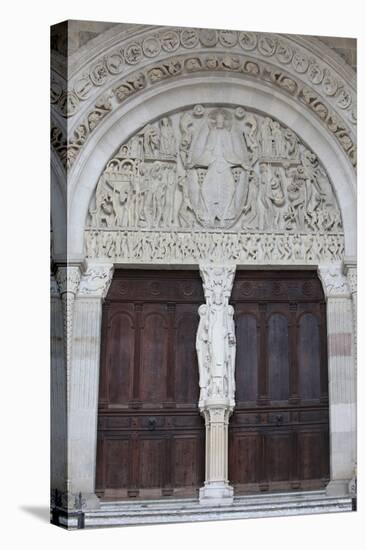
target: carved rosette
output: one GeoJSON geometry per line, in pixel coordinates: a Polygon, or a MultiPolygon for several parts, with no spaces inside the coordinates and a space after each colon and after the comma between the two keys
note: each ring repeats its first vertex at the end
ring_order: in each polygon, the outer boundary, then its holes
{"type": "Polygon", "coordinates": [[[74,74],[67,92],[57,73],[53,74],[51,90],[52,108],[63,116],[73,120],[69,139],[57,137],[58,127],[53,128],[52,144],[66,166],[71,166],[94,128],[120,103],[142,90],[168,79],[193,73],[208,71],[237,73],[268,81],[285,93],[299,98],[335,136],[350,158],[352,164],[356,163],[355,133],[356,117],[356,93],[351,71],[347,77],[335,61],[328,57],[326,63],[312,44],[294,36],[290,38],[282,36],[223,30],[210,32],[208,41],[206,29],[182,29],[165,27],[158,33],[149,31],[131,39],[125,34],[109,47],[98,61],[94,59],[74,74]],[[212,51],[204,54],[201,48],[208,48],[212,51]],[[108,98],[112,95],[114,100],[113,105],[108,98]]]}
{"type": "Polygon", "coordinates": [[[114,268],[113,264],[99,264],[95,265],[89,265],[81,280],[78,294],[78,298],[95,298],[104,300],[112,280],[114,268]]]}

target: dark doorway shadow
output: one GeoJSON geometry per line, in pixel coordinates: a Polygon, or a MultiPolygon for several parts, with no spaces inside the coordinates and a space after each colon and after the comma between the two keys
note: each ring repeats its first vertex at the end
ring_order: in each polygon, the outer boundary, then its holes
{"type": "Polygon", "coordinates": [[[37,518],[43,522],[45,522],[49,523],[50,521],[50,511],[49,507],[45,506],[20,506],[20,509],[25,512],[32,515],[37,518]]]}

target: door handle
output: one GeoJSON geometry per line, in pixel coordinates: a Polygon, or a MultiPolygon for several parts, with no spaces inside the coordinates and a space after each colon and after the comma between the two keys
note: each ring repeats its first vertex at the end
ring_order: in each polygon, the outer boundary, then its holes
{"type": "Polygon", "coordinates": [[[277,424],[281,424],[283,420],[283,415],[276,415],[276,422],[277,424]]]}
{"type": "Polygon", "coordinates": [[[156,428],[156,424],[157,422],[155,417],[149,417],[148,420],[148,428],[150,431],[154,431],[156,428]]]}

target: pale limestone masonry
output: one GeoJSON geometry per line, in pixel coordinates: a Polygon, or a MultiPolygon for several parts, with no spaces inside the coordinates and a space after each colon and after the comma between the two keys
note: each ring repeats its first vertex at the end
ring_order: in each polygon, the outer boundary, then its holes
{"type": "MultiPolygon", "coordinates": [[[[99,503],[95,493],[97,414],[102,305],[115,267],[198,268],[204,264],[210,273],[221,266],[226,272],[226,285],[231,290],[234,269],[317,269],[326,295],[328,346],[331,480],[325,495],[272,498],[256,503],[269,515],[300,507],[305,511],[349,509],[356,489],[356,248],[356,107],[355,42],[344,39],[249,32],[71,21],[53,27],[51,114],[52,256],[55,276],[51,280],[52,410],[52,504],[59,522],[71,527],[82,526],[82,511],[90,525],[137,523],[138,505],[129,514],[99,503]]],[[[200,406],[206,422],[206,482],[198,501],[189,504],[189,518],[217,517],[217,503],[227,504],[227,517],[248,517],[248,505],[233,495],[227,473],[227,434],[229,418],[235,404],[235,389],[228,375],[236,346],[224,335],[232,312],[226,309],[220,337],[227,374],[217,375],[223,391],[220,399],[208,396],[210,389],[202,376],[200,406]]],[[[181,501],[170,506],[171,520],[184,516],[181,501]]],[[[155,510],[148,521],[154,522],[162,509],[158,502],[155,510]]],[[[205,291],[209,280],[203,275],[205,291]]]]}

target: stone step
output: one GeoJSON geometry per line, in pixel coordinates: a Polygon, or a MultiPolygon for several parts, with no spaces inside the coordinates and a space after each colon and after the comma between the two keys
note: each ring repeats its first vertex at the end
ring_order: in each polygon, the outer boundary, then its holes
{"type": "Polygon", "coordinates": [[[285,493],[266,495],[255,495],[236,497],[232,505],[218,505],[212,506],[200,505],[197,499],[172,499],[168,502],[159,500],[151,501],[143,501],[131,503],[117,502],[102,502],[100,509],[85,512],[85,527],[93,527],[155,524],[237,519],[321,513],[352,511],[352,497],[331,497],[326,495],[324,491],[311,491],[312,492],[285,493]]]}

